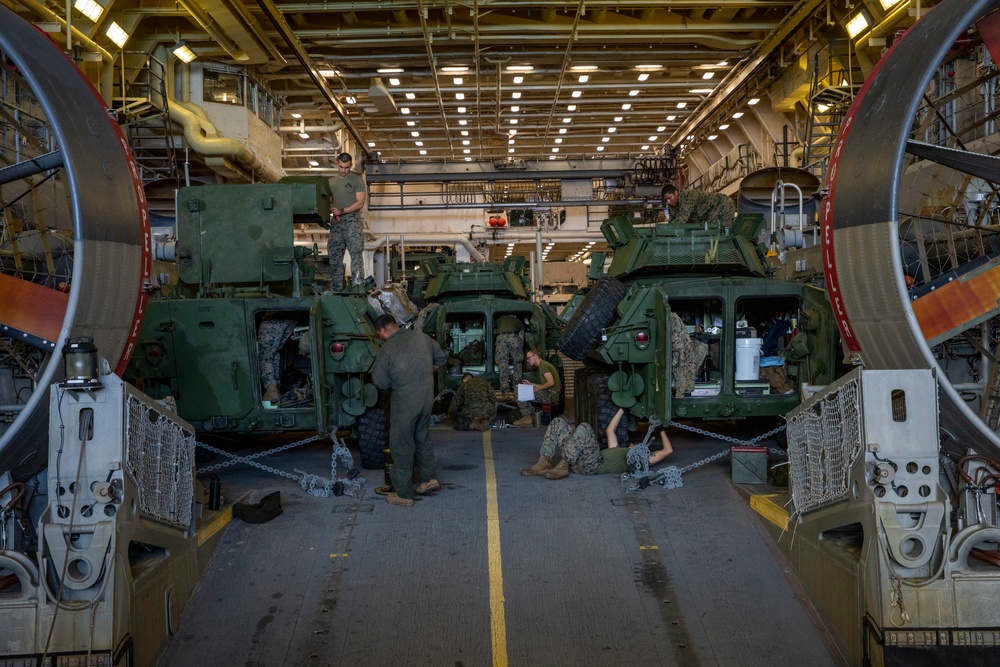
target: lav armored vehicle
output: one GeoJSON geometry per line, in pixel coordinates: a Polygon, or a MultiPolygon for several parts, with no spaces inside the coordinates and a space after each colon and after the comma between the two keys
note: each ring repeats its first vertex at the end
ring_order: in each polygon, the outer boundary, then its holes
{"type": "Polygon", "coordinates": [[[590,278],[600,278],[593,288],[567,305],[560,316],[567,321],[558,348],[570,358],[586,361],[575,378],[575,407],[577,419],[590,422],[600,436],[617,407],[628,408],[633,418],[679,419],[753,419],[773,423],[800,402],[800,384],[825,384],[836,378],[841,348],[826,294],[816,287],[772,279],[765,257],[766,248],[757,242],[764,220],[760,214],[742,214],[730,226],[718,229],[702,224],[635,224],[626,216],[610,217],[600,228],[615,255],[602,278],[603,257],[592,263],[590,278]],[[672,345],[674,324],[684,327],[684,335],[702,345],[693,383],[679,386],[674,377],[681,362],[672,345]],[[776,383],[760,377],[760,350],[768,337],[774,348],[765,363],[781,364],[763,376],[782,378],[776,383]]]}
{"type": "Polygon", "coordinates": [[[438,391],[457,388],[464,372],[485,377],[495,388],[499,388],[499,371],[494,359],[495,328],[500,317],[512,314],[524,323],[524,349],[538,348],[558,369],[561,365],[554,353],[559,337],[561,325],[554,311],[545,303],[532,301],[523,279],[525,261],[523,257],[509,257],[502,263],[444,263],[434,259],[425,260],[422,265],[428,281],[422,298],[429,303],[421,317],[422,330],[436,339],[444,347],[452,362],[438,370],[437,382],[438,391]],[[475,358],[470,362],[455,363],[473,341],[480,341],[482,352],[481,358],[475,358]]]}
{"type": "Polygon", "coordinates": [[[152,398],[174,397],[179,414],[202,434],[271,434],[295,431],[327,433],[352,426],[357,432],[364,468],[381,467],[385,417],[368,374],[379,346],[372,324],[379,311],[358,285],[353,293],[326,294],[317,280],[315,251],[293,245],[294,225],[299,222],[321,222],[329,208],[329,186],[324,178],[295,178],[268,185],[207,185],[180,189],[177,198],[176,283],[169,298],[151,300],[127,377],[152,398]],[[290,323],[279,348],[279,396],[266,401],[258,356],[258,332],[263,321],[276,318],[290,323]]]}

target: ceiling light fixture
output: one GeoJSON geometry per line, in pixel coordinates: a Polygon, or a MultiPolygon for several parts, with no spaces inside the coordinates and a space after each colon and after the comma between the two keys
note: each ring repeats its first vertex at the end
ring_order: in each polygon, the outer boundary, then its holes
{"type": "Polygon", "coordinates": [[[299,119],[302,117],[301,113],[296,112],[292,112],[294,113],[291,113],[291,117],[295,119],[299,119]]]}
{"type": "Polygon", "coordinates": [[[854,17],[849,20],[845,27],[849,38],[853,38],[867,29],[870,24],[864,12],[859,12],[854,17]]]}
{"type": "Polygon", "coordinates": [[[604,143],[606,143],[610,141],[610,137],[602,137],[601,141],[604,143]]]}
{"type": "Polygon", "coordinates": [[[714,141],[717,137],[719,135],[713,134],[709,135],[708,134],[707,140],[712,141],[714,141]]]}
{"type": "Polygon", "coordinates": [[[673,121],[677,118],[676,117],[675,115],[669,115],[665,118],[668,122],[673,121]]]}
{"type": "Polygon", "coordinates": [[[373,148],[376,146],[375,142],[368,142],[368,146],[372,148],[373,148]]]}
{"type": "Polygon", "coordinates": [[[589,75],[583,74],[585,75],[581,75],[577,78],[579,83],[584,83],[588,82],[589,78],[589,75]]]}
{"type": "Polygon", "coordinates": [[[560,149],[558,147],[554,147],[551,149],[552,153],[558,153],[560,149]]]}
{"type": "Polygon", "coordinates": [[[418,131],[411,131],[411,136],[414,137],[419,137],[420,135],[418,131]]]}
{"type": "Polygon", "coordinates": [[[377,73],[384,74],[397,74],[404,73],[405,70],[402,68],[381,68],[377,69],[377,73]]]}
{"type": "Polygon", "coordinates": [[[319,162],[314,160],[309,160],[308,163],[310,166],[311,167],[317,167],[319,166],[319,162]]]}
{"type": "Polygon", "coordinates": [[[760,99],[755,97],[756,98],[752,98],[746,103],[750,106],[757,105],[755,104],[759,103],[760,99]]]}
{"type": "Polygon", "coordinates": [[[415,144],[416,146],[421,147],[424,145],[424,142],[420,141],[416,141],[415,144]]]}
{"type": "Polygon", "coordinates": [[[518,119],[517,118],[513,118],[509,120],[510,124],[515,125],[518,123],[518,119]]]}
{"type": "Polygon", "coordinates": [[[713,89],[709,88],[696,88],[689,91],[692,94],[709,94],[713,92],[713,89]]]}
{"type": "Polygon", "coordinates": [[[721,124],[718,129],[721,131],[723,131],[729,128],[729,125],[727,124],[721,124]]]}
{"type": "Polygon", "coordinates": [[[630,90],[628,94],[633,97],[638,95],[640,92],[640,90],[636,89],[632,90],[630,90]]]}
{"type": "Polygon", "coordinates": [[[515,105],[510,107],[511,112],[515,113],[519,112],[520,108],[519,106],[515,105]]]}
{"type": "Polygon", "coordinates": [[[346,102],[353,105],[356,104],[356,98],[353,96],[347,96],[345,99],[346,102]]]}
{"type": "Polygon", "coordinates": [[[506,71],[515,72],[529,72],[533,71],[533,66],[529,65],[511,65],[506,68],[506,71]]]}
{"type": "Polygon", "coordinates": [[[567,133],[567,129],[565,128],[560,128],[559,131],[560,134],[565,134],[567,133]]]}
{"type": "Polygon", "coordinates": [[[442,67],[441,71],[445,73],[465,73],[470,69],[466,66],[446,66],[442,67]]]}
{"type": "Polygon", "coordinates": [[[467,125],[467,120],[461,119],[458,121],[459,125],[467,125]]]}
{"type": "Polygon", "coordinates": [[[649,150],[650,146],[648,145],[643,145],[641,148],[641,150],[645,150],[643,151],[649,150]]]}
{"type": "Polygon", "coordinates": [[[457,100],[464,100],[465,96],[465,94],[460,92],[458,93],[456,93],[455,96],[457,100]]]}
{"type": "Polygon", "coordinates": [[[573,120],[569,117],[564,117],[562,120],[563,123],[569,123],[573,120]]]}
{"type": "Polygon", "coordinates": [[[520,99],[521,95],[521,93],[519,92],[513,92],[512,94],[512,98],[515,99],[520,99]]]}
{"type": "Polygon", "coordinates": [[[460,132],[461,136],[469,136],[469,134],[468,130],[461,130],[460,132]]]}
{"type": "Polygon", "coordinates": [[[631,109],[632,105],[630,103],[626,103],[622,105],[622,109],[623,111],[627,111],[631,109]]]}
{"type": "Polygon", "coordinates": [[[403,115],[406,115],[410,113],[410,109],[407,107],[402,107],[401,106],[400,111],[403,115]]]}
{"type": "Polygon", "coordinates": [[[744,112],[740,111],[736,112],[732,115],[732,119],[737,119],[741,118],[744,114],[744,112]]]}
{"type": "Polygon", "coordinates": [[[645,71],[651,71],[663,69],[663,65],[646,64],[636,65],[635,68],[636,70],[645,71]]]}
{"type": "Polygon", "coordinates": [[[515,76],[513,79],[513,83],[518,84],[524,83],[523,82],[524,76],[515,76]]]}
{"type": "Polygon", "coordinates": [[[300,132],[299,131],[298,136],[303,139],[308,139],[310,135],[308,133],[304,132],[300,132]]]}
{"type": "Polygon", "coordinates": [[[185,63],[189,63],[196,59],[196,54],[183,42],[178,42],[171,50],[176,57],[185,63]]]}
{"type": "Polygon", "coordinates": [[[573,104],[571,104],[567,106],[567,110],[570,112],[572,112],[576,110],[577,109],[577,105],[573,104]]]}
{"type": "Polygon", "coordinates": [[[406,92],[405,97],[407,100],[411,100],[415,99],[415,94],[413,93],[407,93],[406,92]]]}
{"type": "Polygon", "coordinates": [[[705,72],[702,76],[703,80],[708,80],[713,78],[714,76],[714,71],[707,71],[709,72],[705,72]]]}
{"type": "Polygon", "coordinates": [[[666,126],[661,126],[657,127],[657,132],[663,132],[666,130],[666,126]]]}
{"type": "Polygon", "coordinates": [[[453,81],[455,85],[462,85],[463,81],[463,77],[455,77],[454,76],[453,81]]]}
{"type": "Polygon", "coordinates": [[[684,109],[687,105],[687,103],[685,102],[678,102],[677,104],[677,108],[680,109],[684,109]]]}
{"type": "Polygon", "coordinates": [[[582,96],[582,91],[572,91],[571,96],[573,98],[578,98],[582,96]]]}
{"type": "Polygon", "coordinates": [[[420,155],[427,155],[427,151],[423,149],[422,148],[419,152],[420,155]]]}
{"type": "Polygon", "coordinates": [[[563,140],[562,138],[556,138],[554,139],[555,143],[560,144],[564,141],[563,140]]]}
{"type": "Polygon", "coordinates": [[[400,79],[396,78],[390,78],[389,81],[390,85],[395,86],[399,86],[400,84],[400,79]]]}
{"type": "Polygon", "coordinates": [[[623,121],[625,117],[621,116],[617,116],[615,117],[614,118],[614,122],[619,123],[623,121]]]}
{"type": "Polygon", "coordinates": [[[595,65],[575,65],[570,67],[571,71],[596,71],[599,67],[595,65]]]}
{"type": "Polygon", "coordinates": [[[411,126],[411,127],[416,125],[416,122],[412,120],[407,120],[409,121],[406,121],[407,126],[411,126]]]}
{"type": "Polygon", "coordinates": [[[617,128],[612,126],[612,127],[607,128],[607,132],[610,134],[616,132],[616,130],[617,128]]]}
{"type": "Polygon", "coordinates": [[[649,79],[649,74],[647,73],[642,73],[638,75],[638,81],[643,82],[649,79]]]}
{"type": "Polygon", "coordinates": [[[462,144],[466,146],[470,145],[470,140],[464,140],[463,139],[462,144]]]}
{"type": "Polygon", "coordinates": [[[655,142],[658,138],[658,136],[656,135],[650,135],[648,139],[649,142],[655,142]]]}
{"type": "Polygon", "coordinates": [[[112,21],[110,25],[106,29],[105,33],[109,38],[114,43],[121,49],[127,41],[130,35],[116,22],[112,21]]]}
{"type": "Polygon", "coordinates": [[[75,0],[74,7],[82,13],[87,18],[96,23],[100,17],[104,9],[104,7],[93,0],[75,0]]]}
{"type": "Polygon", "coordinates": [[[466,113],[467,109],[467,108],[463,106],[459,106],[457,110],[458,110],[458,113],[466,113]]]}

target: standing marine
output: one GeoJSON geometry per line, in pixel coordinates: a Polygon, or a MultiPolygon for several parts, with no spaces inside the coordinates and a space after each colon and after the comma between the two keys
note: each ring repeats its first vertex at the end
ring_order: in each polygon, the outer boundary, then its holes
{"type": "Polygon", "coordinates": [[[331,268],[331,289],[342,292],[344,284],[344,268],[343,264],[345,249],[350,253],[352,282],[357,284],[363,281],[365,276],[363,256],[364,244],[363,224],[361,218],[361,213],[366,201],[366,186],[360,174],[352,171],[353,157],[348,153],[339,153],[337,160],[338,175],[330,179],[331,197],[332,201],[330,211],[331,216],[328,243],[328,255],[331,268]]]}
{"type": "Polygon", "coordinates": [[[510,314],[499,317],[496,324],[496,333],[494,346],[495,358],[499,373],[499,391],[503,394],[509,392],[521,382],[523,377],[523,335],[524,327],[519,318],[510,314]]]}

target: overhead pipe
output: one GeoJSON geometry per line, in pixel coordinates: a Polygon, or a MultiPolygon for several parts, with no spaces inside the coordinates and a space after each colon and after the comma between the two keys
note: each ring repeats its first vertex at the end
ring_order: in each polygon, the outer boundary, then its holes
{"type": "Polygon", "coordinates": [[[167,66],[166,71],[167,83],[166,88],[168,113],[170,120],[178,125],[182,130],[185,141],[193,151],[206,158],[206,164],[220,173],[225,165],[219,161],[228,158],[234,160],[244,168],[267,182],[275,182],[281,178],[283,174],[280,168],[264,162],[244,143],[236,139],[219,136],[218,131],[208,119],[203,109],[189,101],[183,103],[174,97],[174,67],[167,66]]]}
{"type": "MultiPolygon", "coordinates": [[[[452,234],[442,233],[438,234],[408,234],[405,238],[405,244],[414,245],[435,245],[456,246],[460,245],[468,251],[472,259],[477,262],[485,262],[486,258],[466,236],[456,236],[452,234]]],[[[382,248],[382,240],[374,239],[365,243],[365,249],[373,251],[382,248]]],[[[390,236],[386,235],[386,243],[388,244],[390,236]]]]}
{"type": "Polygon", "coordinates": [[[248,61],[251,57],[238,46],[235,42],[207,13],[204,9],[193,0],[176,0],[184,8],[212,38],[217,44],[237,61],[248,61]]]}

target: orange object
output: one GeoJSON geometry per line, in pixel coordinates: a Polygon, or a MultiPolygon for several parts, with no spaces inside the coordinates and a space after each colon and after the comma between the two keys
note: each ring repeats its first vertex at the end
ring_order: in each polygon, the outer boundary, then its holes
{"type": "Polygon", "coordinates": [[[506,225],[506,219],[501,217],[497,219],[497,226],[498,226],[502,227],[506,225]]]}

